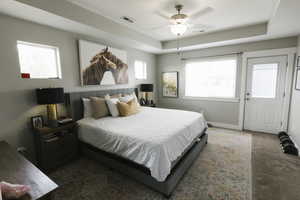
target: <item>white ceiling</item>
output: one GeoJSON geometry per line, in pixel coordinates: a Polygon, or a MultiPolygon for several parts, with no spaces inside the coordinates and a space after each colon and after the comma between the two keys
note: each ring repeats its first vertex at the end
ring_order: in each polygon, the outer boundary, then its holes
{"type": "Polygon", "coordinates": [[[64,30],[99,39],[117,47],[129,47],[157,54],[173,52],[177,52],[178,43],[182,51],[251,42],[300,35],[300,23],[297,22],[300,17],[300,0],[177,0],[70,0],[0,0],[0,13],[27,20],[64,30]],[[196,19],[189,22],[190,23],[204,24],[213,27],[205,33],[188,33],[177,41],[170,31],[168,27],[161,29],[152,29],[156,27],[169,23],[164,18],[160,17],[158,13],[170,16],[175,13],[173,6],[177,3],[180,3],[184,5],[183,13],[190,15],[196,13],[205,8],[210,7],[213,11],[201,16],[196,19]],[[134,25],[125,23],[119,19],[124,15],[135,19],[136,23],[134,25]]]}
{"type": "MultiPolygon", "coordinates": [[[[203,24],[209,27],[206,32],[218,31],[235,27],[244,26],[252,24],[256,24],[269,21],[274,13],[279,0],[158,0],[93,0],[67,0],[70,2],[117,22],[137,31],[150,36],[161,41],[170,40],[177,38],[170,31],[168,27],[168,21],[157,13],[161,13],[169,17],[176,13],[174,6],[179,3],[185,6],[181,12],[190,15],[208,7],[212,8],[212,11],[204,15],[189,21],[190,24],[203,24]],[[123,16],[127,16],[134,19],[135,23],[131,24],[120,19],[123,16]]],[[[202,33],[194,32],[190,30],[184,35],[185,37],[202,33]]]]}

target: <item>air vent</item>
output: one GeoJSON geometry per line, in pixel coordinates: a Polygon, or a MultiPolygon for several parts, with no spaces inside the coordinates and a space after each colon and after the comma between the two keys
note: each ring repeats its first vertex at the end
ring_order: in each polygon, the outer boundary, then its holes
{"type": "Polygon", "coordinates": [[[132,18],[125,16],[123,16],[120,18],[128,23],[134,23],[134,20],[132,18]]]}

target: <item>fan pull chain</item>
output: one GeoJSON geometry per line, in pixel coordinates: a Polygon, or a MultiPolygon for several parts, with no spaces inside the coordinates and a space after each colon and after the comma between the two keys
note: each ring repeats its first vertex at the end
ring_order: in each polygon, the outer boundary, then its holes
{"type": "Polygon", "coordinates": [[[176,39],[177,41],[177,54],[180,55],[180,51],[179,42],[179,36],[178,34],[176,39]]]}
{"type": "Polygon", "coordinates": [[[179,39],[180,35],[177,35],[176,42],[177,40],[177,54],[180,59],[181,59],[182,55],[182,52],[180,50],[180,45],[179,41],[180,43],[179,39]]]}

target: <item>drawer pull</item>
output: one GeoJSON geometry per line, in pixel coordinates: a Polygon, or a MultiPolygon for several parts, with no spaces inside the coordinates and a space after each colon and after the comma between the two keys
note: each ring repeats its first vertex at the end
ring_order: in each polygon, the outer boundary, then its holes
{"type": "Polygon", "coordinates": [[[46,140],[44,141],[48,143],[56,141],[60,138],[59,137],[56,137],[49,139],[46,140]]]}

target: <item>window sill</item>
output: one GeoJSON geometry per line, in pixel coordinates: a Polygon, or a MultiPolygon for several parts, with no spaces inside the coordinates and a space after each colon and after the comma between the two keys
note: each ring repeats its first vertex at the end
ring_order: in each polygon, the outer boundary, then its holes
{"type": "Polygon", "coordinates": [[[206,97],[198,97],[184,96],[183,99],[192,100],[208,101],[212,101],[227,102],[235,102],[237,103],[241,100],[238,98],[222,98],[206,97]]]}
{"type": "Polygon", "coordinates": [[[144,81],[148,79],[146,78],[142,78],[144,79],[140,78],[135,78],[136,81],[144,81]]]}

